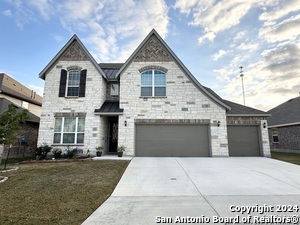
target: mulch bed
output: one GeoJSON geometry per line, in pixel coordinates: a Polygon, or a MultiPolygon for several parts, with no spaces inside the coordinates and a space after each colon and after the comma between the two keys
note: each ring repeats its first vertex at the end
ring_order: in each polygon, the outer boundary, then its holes
{"type": "Polygon", "coordinates": [[[38,160],[28,160],[20,162],[20,164],[24,164],[37,163],[59,163],[72,162],[76,162],[89,161],[93,159],[91,158],[79,158],[75,159],[54,159],[38,160]]]}

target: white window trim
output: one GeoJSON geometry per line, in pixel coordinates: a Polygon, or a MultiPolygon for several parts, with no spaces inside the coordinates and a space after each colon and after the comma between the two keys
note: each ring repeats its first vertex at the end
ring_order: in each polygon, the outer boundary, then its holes
{"type": "MultiPolygon", "coordinates": [[[[167,94],[166,95],[162,96],[155,96],[155,88],[158,87],[165,87],[165,90],[166,88],[166,84],[164,85],[156,85],[155,87],[155,71],[159,71],[165,74],[166,77],[166,73],[164,71],[152,69],[153,70],[146,70],[141,73],[141,76],[144,72],[151,71],[152,71],[152,84],[150,85],[142,85],[142,78],[141,81],[141,88],[146,87],[151,87],[152,91],[152,95],[150,96],[142,96],[141,94],[141,97],[166,97],[167,94]]],[[[166,93],[167,93],[167,90],[166,89],[166,93]]]]}
{"type": "Polygon", "coordinates": [[[79,70],[69,70],[67,73],[66,88],[65,93],[65,97],[75,97],[79,97],[80,83],[80,79],[81,71],[79,70]],[[77,85],[69,85],[69,78],[70,72],[79,72],[79,84],[77,85]],[[72,96],[69,96],[68,93],[68,88],[70,87],[77,87],[78,89],[78,94],[75,96],[76,95],[72,96]]]}
{"type": "MultiPolygon", "coordinates": [[[[85,134],[85,130],[84,132],[78,132],[78,119],[80,118],[84,118],[82,117],[57,117],[62,119],[61,129],[60,132],[55,132],[54,130],[53,139],[53,144],[83,144],[84,142],[83,140],[83,143],[77,143],[77,135],[80,134],[85,134]],[[76,119],[75,124],[76,124],[75,129],[75,131],[73,132],[64,132],[64,124],[65,118],[74,118],[76,119]],[[75,134],[74,143],[63,143],[63,135],[66,134],[75,134]],[[59,133],[61,134],[60,138],[60,142],[58,143],[54,143],[54,138],[55,134],[56,134],[59,133]]],[[[55,131],[55,126],[54,129],[55,131]]],[[[56,121],[56,118],[55,119],[56,121]]]]}

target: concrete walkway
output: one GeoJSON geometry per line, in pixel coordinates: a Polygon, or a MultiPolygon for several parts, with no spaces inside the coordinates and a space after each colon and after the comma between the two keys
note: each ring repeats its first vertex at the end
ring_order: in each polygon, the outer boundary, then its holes
{"type": "Polygon", "coordinates": [[[156,158],[133,158],[111,197],[94,212],[83,224],[101,224],[105,225],[112,224],[128,224],[132,225],[165,223],[166,224],[185,224],[189,220],[190,222],[213,224],[220,222],[242,222],[248,218],[250,223],[262,219],[275,219],[278,214],[299,223],[300,191],[300,166],[262,157],[232,158],[156,158]],[[295,206],[283,210],[288,212],[278,212],[277,205],[282,206],[288,205],[295,206]],[[238,212],[246,206],[251,206],[246,209],[251,210],[251,219],[247,213],[238,212]],[[262,209],[264,213],[259,213],[262,209]]]}

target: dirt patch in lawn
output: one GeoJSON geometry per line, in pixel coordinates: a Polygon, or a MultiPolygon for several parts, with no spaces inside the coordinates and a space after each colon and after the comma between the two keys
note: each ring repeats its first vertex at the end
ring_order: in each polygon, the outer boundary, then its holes
{"type": "Polygon", "coordinates": [[[129,161],[105,160],[101,161],[88,161],[61,163],[47,163],[21,164],[19,170],[9,172],[9,179],[5,182],[0,184],[0,203],[1,207],[0,214],[0,224],[80,224],[106,200],[110,196],[119,180],[127,167],[129,161]]]}

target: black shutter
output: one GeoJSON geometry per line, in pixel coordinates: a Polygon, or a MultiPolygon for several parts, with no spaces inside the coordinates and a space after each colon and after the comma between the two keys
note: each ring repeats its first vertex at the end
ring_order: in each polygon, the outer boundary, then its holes
{"type": "Polygon", "coordinates": [[[79,93],[79,97],[85,97],[86,80],[86,78],[87,70],[85,69],[86,70],[82,70],[80,76],[80,82],[79,93]]]}
{"type": "Polygon", "coordinates": [[[59,92],[59,97],[65,97],[66,85],[67,75],[67,71],[63,69],[61,71],[60,83],[59,92]]]}

